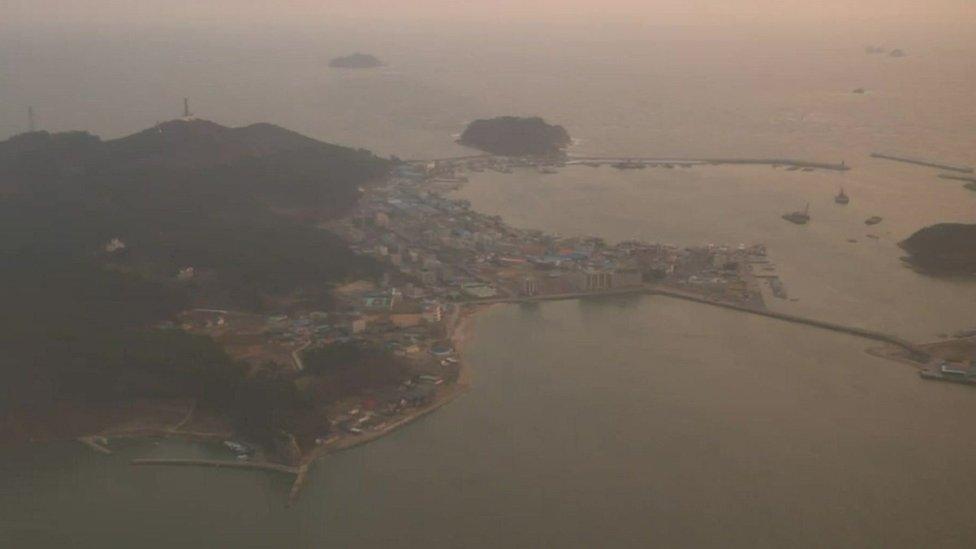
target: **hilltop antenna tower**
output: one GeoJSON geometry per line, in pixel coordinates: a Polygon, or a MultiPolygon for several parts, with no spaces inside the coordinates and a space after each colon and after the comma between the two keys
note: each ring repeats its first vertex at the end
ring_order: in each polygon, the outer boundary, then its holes
{"type": "Polygon", "coordinates": [[[33,133],[36,131],[36,123],[34,111],[33,107],[29,105],[28,110],[28,115],[29,131],[33,133]]]}
{"type": "Polygon", "coordinates": [[[183,117],[188,119],[192,117],[193,116],[189,108],[189,102],[188,98],[184,98],[184,113],[183,117]]]}

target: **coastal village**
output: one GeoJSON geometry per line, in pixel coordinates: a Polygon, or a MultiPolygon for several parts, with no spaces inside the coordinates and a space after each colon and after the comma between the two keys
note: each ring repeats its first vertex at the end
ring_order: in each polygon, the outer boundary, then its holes
{"type": "MultiPolygon", "coordinates": [[[[213,337],[236,358],[258,367],[290,368],[300,373],[305,367],[302,355],[319,347],[351,342],[388,350],[409,365],[407,380],[397,387],[342,399],[334,405],[317,441],[319,453],[363,443],[451,399],[466,388],[457,347],[464,319],[480,307],[493,304],[592,296],[640,294],[652,287],[667,287],[706,299],[764,309],[763,293],[786,297],[762,245],[681,247],[633,241],[610,244],[597,237],[561,237],[506,225],[499,217],[475,212],[467,202],[448,195],[465,181],[464,172],[491,169],[506,172],[514,168],[553,169],[558,166],[497,157],[483,157],[472,162],[402,163],[384,183],[364,190],[356,209],[342,218],[320,226],[341,236],[357,254],[371,256],[388,267],[380,281],[357,281],[335,289],[337,305],[333,310],[269,316],[213,309],[198,309],[185,312],[179,321],[183,329],[213,337]]],[[[230,447],[244,461],[256,453],[241,443],[230,447]]]]}

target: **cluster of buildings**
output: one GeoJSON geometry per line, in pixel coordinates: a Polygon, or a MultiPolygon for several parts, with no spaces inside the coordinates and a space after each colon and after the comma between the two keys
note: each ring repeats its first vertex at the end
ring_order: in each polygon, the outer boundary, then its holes
{"type": "Polygon", "coordinates": [[[329,227],[344,237],[358,253],[368,255],[393,267],[404,286],[404,294],[415,299],[445,302],[505,300],[562,295],[637,291],[651,284],[664,284],[718,298],[761,307],[762,293],[752,274],[752,264],[765,261],[765,250],[761,245],[732,247],[712,245],[690,248],[631,241],[609,244],[599,237],[562,237],[506,225],[499,217],[475,212],[465,200],[448,198],[449,183],[459,180],[457,163],[445,168],[434,163],[428,166],[402,165],[388,185],[368,191],[355,214],[329,227]]]}

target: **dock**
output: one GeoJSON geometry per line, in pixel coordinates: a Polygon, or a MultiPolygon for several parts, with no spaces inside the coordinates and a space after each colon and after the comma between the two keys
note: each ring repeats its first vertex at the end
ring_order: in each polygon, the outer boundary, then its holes
{"type": "Polygon", "coordinates": [[[974,173],[974,168],[967,166],[949,164],[941,162],[884,153],[874,152],[869,156],[876,158],[905,163],[940,169],[956,172],[969,174],[974,173]]]}

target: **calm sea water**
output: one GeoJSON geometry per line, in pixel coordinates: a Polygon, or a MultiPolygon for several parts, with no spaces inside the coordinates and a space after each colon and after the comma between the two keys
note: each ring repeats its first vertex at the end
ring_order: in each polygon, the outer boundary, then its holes
{"type": "MultiPolygon", "coordinates": [[[[241,472],[130,468],[132,456],[207,454],[209,449],[172,442],[144,442],[104,457],[70,444],[4,450],[0,463],[0,545],[15,547],[311,547],[768,546],[967,546],[975,533],[968,511],[976,501],[976,476],[969,466],[976,442],[967,435],[976,395],[966,388],[920,382],[912,369],[866,355],[865,341],[663,298],[637,298],[498,307],[479,318],[465,355],[475,374],[472,391],[444,409],[378,442],[324,460],[296,508],[285,510],[286,480],[241,472]]],[[[680,244],[766,242],[795,302],[770,301],[777,308],[884,329],[918,339],[975,325],[976,285],[970,280],[925,278],[901,267],[896,242],[929,222],[976,219],[976,195],[923,169],[868,159],[866,153],[881,148],[976,165],[976,112],[971,107],[973,39],[918,32],[802,35],[647,29],[640,32],[474,32],[469,29],[321,30],[284,33],[261,31],[81,35],[9,32],[0,38],[0,61],[6,66],[0,134],[14,133],[22,125],[20,104],[34,103],[46,128],[89,128],[110,138],[179,114],[180,98],[189,94],[199,115],[231,125],[266,119],[317,137],[408,157],[461,153],[450,137],[473,117],[506,113],[543,115],[580,137],[578,152],[694,156],[787,156],[847,162],[857,169],[846,174],[800,173],[748,167],[632,172],[575,168],[555,176],[484,174],[460,192],[482,210],[500,214],[514,225],[618,239],[634,237],[680,244]],[[391,62],[381,71],[344,73],[325,70],[328,58],[352,50],[370,50],[391,62]],[[906,48],[911,56],[900,60],[863,55],[865,42],[906,48]],[[803,228],[784,223],[778,215],[810,202],[814,221],[803,228]],[[847,208],[831,203],[840,185],[853,197],[847,208]],[[870,230],[862,224],[872,214],[886,221],[870,230]]]]}

